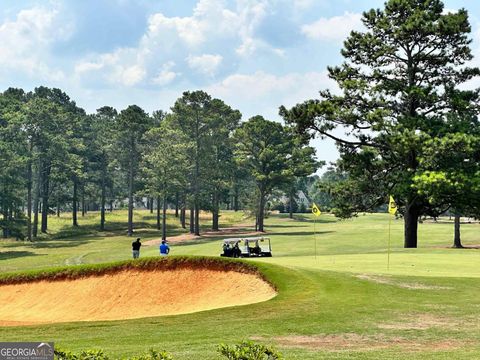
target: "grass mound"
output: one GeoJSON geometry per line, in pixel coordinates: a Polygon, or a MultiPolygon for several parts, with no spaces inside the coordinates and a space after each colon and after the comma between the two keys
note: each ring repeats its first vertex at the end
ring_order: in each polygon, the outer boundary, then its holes
{"type": "Polygon", "coordinates": [[[19,284],[40,281],[52,281],[73,280],[85,277],[112,274],[128,270],[146,271],[159,270],[168,271],[172,270],[187,269],[193,270],[198,269],[206,269],[214,271],[230,271],[248,274],[256,275],[269,284],[275,289],[275,286],[260,270],[258,266],[251,262],[248,263],[240,260],[226,258],[195,256],[173,256],[169,257],[153,257],[100,264],[86,264],[64,267],[58,267],[40,270],[15,272],[0,275],[0,285],[6,285],[19,284]]]}

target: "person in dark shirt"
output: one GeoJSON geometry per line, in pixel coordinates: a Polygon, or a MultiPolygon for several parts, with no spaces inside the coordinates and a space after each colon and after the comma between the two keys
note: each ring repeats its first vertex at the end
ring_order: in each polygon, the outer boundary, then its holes
{"type": "Polygon", "coordinates": [[[170,250],[169,246],[168,245],[165,240],[162,240],[162,242],[159,248],[161,257],[162,256],[167,256],[170,250]]]}
{"type": "Polygon", "coordinates": [[[139,258],[140,250],[141,245],[140,238],[137,238],[137,240],[133,242],[132,243],[132,248],[133,258],[135,259],[139,258]]]}

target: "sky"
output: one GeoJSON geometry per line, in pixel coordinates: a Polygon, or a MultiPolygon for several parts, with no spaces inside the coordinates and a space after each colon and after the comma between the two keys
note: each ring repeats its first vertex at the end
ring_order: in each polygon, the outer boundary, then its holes
{"type": "MultiPolygon", "coordinates": [[[[242,112],[244,120],[258,114],[268,119],[279,121],[278,109],[280,105],[291,106],[309,99],[318,98],[318,91],[326,88],[335,89],[335,84],[327,77],[327,66],[340,64],[342,43],[351,31],[361,29],[361,12],[382,6],[385,1],[371,0],[73,0],[0,0],[0,92],[12,86],[29,91],[40,85],[60,88],[90,114],[105,104],[121,110],[132,104],[137,104],[148,112],[161,109],[168,111],[175,101],[185,91],[203,90],[242,112]]],[[[476,0],[445,0],[445,8],[451,10],[464,8],[469,11],[472,28],[472,47],[476,56],[475,62],[480,65],[480,2],[476,0]]],[[[335,161],[338,155],[333,141],[316,139],[313,143],[317,150],[317,158],[328,162],[335,161]]]]}

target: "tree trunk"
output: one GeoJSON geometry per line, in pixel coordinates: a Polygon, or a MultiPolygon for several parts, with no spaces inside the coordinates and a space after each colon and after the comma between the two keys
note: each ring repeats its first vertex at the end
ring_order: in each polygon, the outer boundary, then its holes
{"type": "Polygon", "coordinates": [[[73,182],[73,190],[72,209],[72,213],[73,225],[74,227],[78,227],[77,213],[78,201],[78,185],[76,177],[73,182]]]}
{"type": "Polygon", "coordinates": [[[106,197],[106,166],[107,165],[103,164],[102,174],[101,193],[100,216],[101,214],[100,225],[100,230],[103,231],[105,230],[105,217],[106,197]]]}
{"type": "Polygon", "coordinates": [[[115,201],[111,200],[110,201],[110,205],[109,212],[112,213],[113,211],[113,202],[115,201]]]}
{"type": "Polygon", "coordinates": [[[157,207],[156,211],[157,210],[156,214],[157,214],[156,218],[157,222],[157,229],[159,230],[161,229],[160,224],[160,215],[161,201],[160,196],[157,196],[156,203],[157,201],[156,207],[157,207]]]}
{"type": "Polygon", "coordinates": [[[42,178],[42,163],[40,160],[38,163],[37,175],[37,179],[35,192],[34,199],[34,214],[33,227],[32,232],[33,238],[37,238],[38,232],[38,217],[39,209],[40,197],[42,178]]]}
{"type": "Polygon", "coordinates": [[[461,242],[460,226],[460,214],[457,214],[456,212],[454,219],[454,243],[452,247],[455,248],[463,248],[463,246],[461,242]]]}
{"type": "Polygon", "coordinates": [[[200,147],[199,132],[200,120],[198,112],[198,108],[196,111],[196,116],[195,139],[196,143],[195,154],[195,166],[194,189],[194,212],[195,210],[194,219],[194,234],[198,236],[200,235],[199,222],[199,184],[200,176],[199,178],[200,170],[200,147]]]}
{"type": "Polygon", "coordinates": [[[193,234],[195,229],[195,224],[194,226],[195,220],[195,216],[194,211],[195,213],[194,209],[193,204],[190,208],[190,223],[189,225],[190,229],[190,233],[193,234]]]}
{"type": "MultiPolygon", "coordinates": [[[[28,162],[27,175],[27,238],[30,242],[32,239],[32,175],[32,163],[31,158],[28,162]]],[[[30,144],[30,152],[32,152],[32,148],[30,144]]]]}
{"type": "Polygon", "coordinates": [[[407,204],[404,219],[404,248],[417,248],[417,238],[418,222],[419,212],[415,205],[411,204],[407,204]]]}
{"type": "Polygon", "coordinates": [[[148,199],[148,203],[150,212],[150,214],[153,214],[154,208],[154,199],[153,197],[149,197],[148,199]]]}
{"type": "Polygon", "coordinates": [[[263,191],[260,196],[260,200],[258,218],[258,231],[263,232],[264,232],[264,215],[265,201],[265,197],[263,193],[263,191]]]}
{"type": "Polygon", "coordinates": [[[176,192],[175,201],[175,217],[179,217],[179,194],[180,193],[176,192]]]}
{"type": "Polygon", "coordinates": [[[8,215],[7,214],[8,212],[6,208],[2,208],[3,216],[3,220],[5,223],[5,225],[2,230],[3,236],[3,238],[8,238],[9,234],[8,233],[8,227],[7,223],[8,219],[8,215]]]}
{"type": "Polygon", "coordinates": [[[81,202],[81,207],[82,211],[81,213],[82,217],[84,217],[86,212],[85,203],[85,193],[84,188],[85,190],[83,183],[82,185],[82,189],[81,202]]]}
{"type": "Polygon", "coordinates": [[[214,231],[218,231],[219,229],[219,203],[218,194],[216,190],[215,189],[213,196],[213,201],[212,220],[212,230],[214,231]]]}
{"type": "Polygon", "coordinates": [[[166,218],[167,200],[167,196],[168,195],[164,194],[163,199],[163,205],[162,224],[162,240],[166,240],[166,218]]]}
{"type": "Polygon", "coordinates": [[[133,233],[133,182],[134,184],[133,167],[132,160],[130,160],[129,174],[128,195],[128,230],[127,235],[132,237],[133,233]]]}
{"type": "Polygon", "coordinates": [[[57,217],[60,217],[60,201],[57,199],[56,213],[57,217]]]}
{"type": "Polygon", "coordinates": [[[186,208],[184,204],[181,209],[180,216],[181,225],[184,230],[186,227],[186,208]]]}
{"type": "Polygon", "coordinates": [[[194,233],[196,236],[200,236],[199,219],[199,213],[200,211],[198,201],[195,205],[195,220],[194,233]]]}
{"type": "Polygon", "coordinates": [[[42,178],[43,182],[42,191],[42,200],[43,204],[42,207],[42,211],[41,232],[46,234],[48,227],[48,221],[49,203],[48,205],[49,199],[49,180],[51,165],[48,161],[45,165],[42,178]]]}

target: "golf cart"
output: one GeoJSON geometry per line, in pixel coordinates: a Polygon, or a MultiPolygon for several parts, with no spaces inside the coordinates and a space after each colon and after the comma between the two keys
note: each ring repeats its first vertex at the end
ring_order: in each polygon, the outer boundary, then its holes
{"type": "Polygon", "coordinates": [[[271,246],[270,238],[264,237],[255,237],[251,238],[231,238],[223,240],[223,252],[220,256],[227,257],[272,257],[271,246]]]}

